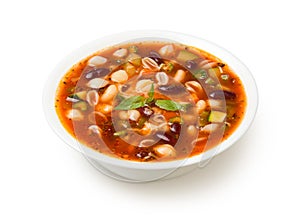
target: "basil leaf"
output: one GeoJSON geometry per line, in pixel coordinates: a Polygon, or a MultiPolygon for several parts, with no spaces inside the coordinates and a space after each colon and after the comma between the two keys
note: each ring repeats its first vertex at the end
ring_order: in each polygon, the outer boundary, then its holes
{"type": "Polygon", "coordinates": [[[151,103],[154,99],[154,85],[152,82],[151,88],[148,94],[149,97],[146,99],[146,103],[151,103]]]}
{"type": "Polygon", "coordinates": [[[143,106],[144,106],[145,102],[144,104],[145,98],[142,96],[133,96],[123,100],[119,105],[114,108],[114,110],[129,110],[139,108],[143,106]]]}
{"type": "Polygon", "coordinates": [[[175,102],[171,100],[156,100],[155,105],[162,109],[169,111],[175,111],[180,110],[185,111],[189,105],[190,104],[182,104],[175,102]]]}

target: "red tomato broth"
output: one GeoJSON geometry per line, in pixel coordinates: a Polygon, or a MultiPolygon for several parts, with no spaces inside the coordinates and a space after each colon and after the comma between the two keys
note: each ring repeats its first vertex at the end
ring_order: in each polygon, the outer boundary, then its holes
{"type": "MultiPolygon", "coordinates": [[[[218,69],[213,77],[219,79],[215,83],[219,84],[223,89],[234,93],[235,98],[226,100],[226,120],[222,122],[224,126],[212,133],[202,132],[203,127],[197,125],[197,138],[209,137],[209,143],[206,138],[194,144],[187,139],[184,143],[173,145],[176,152],[175,156],[173,155],[164,157],[156,156],[153,151],[154,147],[168,143],[161,140],[149,147],[140,147],[136,144],[125,141],[120,137],[114,135],[115,131],[112,121],[112,114],[120,112],[114,110],[109,114],[106,115],[107,120],[100,116],[96,116],[94,121],[91,122],[88,117],[89,114],[103,105],[100,101],[95,107],[88,105],[85,111],[81,111],[83,119],[79,121],[75,121],[67,117],[66,113],[73,108],[75,103],[66,101],[67,97],[75,93],[82,91],[96,90],[85,85],[89,81],[84,76],[88,72],[96,67],[92,67],[88,65],[88,61],[95,56],[101,56],[107,58],[107,62],[100,66],[102,68],[108,68],[110,72],[107,79],[113,84],[117,83],[111,81],[110,75],[119,70],[124,70],[128,61],[124,58],[117,58],[113,56],[113,53],[120,48],[126,48],[128,54],[130,49],[135,46],[139,49],[136,53],[142,58],[147,57],[152,50],[158,53],[160,48],[171,43],[155,42],[141,42],[139,43],[133,43],[112,47],[102,50],[84,59],[72,67],[65,75],[58,86],[55,105],[58,116],[66,130],[79,141],[85,145],[95,150],[108,155],[128,160],[139,161],[164,161],[180,159],[200,154],[204,151],[214,147],[220,143],[220,136],[216,135],[222,133],[222,140],[227,139],[236,129],[239,125],[244,115],[246,107],[246,95],[241,81],[228,65],[212,55],[200,49],[179,44],[171,44],[175,50],[166,57],[161,58],[164,64],[172,62],[173,66],[171,72],[165,71],[168,76],[173,77],[179,69],[186,71],[186,76],[182,81],[183,84],[188,81],[197,81],[206,90],[198,96],[199,100],[209,101],[207,94],[219,88],[204,83],[208,79],[199,82],[185,66],[186,62],[181,62],[177,59],[181,51],[184,50],[197,56],[196,63],[196,69],[201,69],[200,65],[204,61],[209,60],[214,63],[218,63],[218,67],[212,67],[218,69]],[[91,124],[97,125],[101,130],[101,136],[94,133],[89,132],[88,129],[91,124]],[[222,72],[218,71],[221,67],[222,72]]],[[[179,111],[167,111],[153,106],[160,111],[167,121],[171,118],[182,115],[179,111]]],[[[154,99],[164,99],[169,100],[169,98],[155,90],[154,99]]],[[[130,78],[138,75],[140,71],[144,69],[142,64],[135,66],[135,72],[130,78]]],[[[101,98],[107,87],[96,89],[101,98]]],[[[212,109],[207,105],[203,113],[210,113],[212,109]]],[[[156,73],[146,69],[146,77],[156,73]]],[[[118,100],[111,101],[113,107],[117,106],[118,100]]],[[[172,135],[178,140],[178,134],[174,135],[167,129],[167,133],[172,135]]],[[[208,74],[214,70],[210,68],[204,70],[208,74]]],[[[130,123],[131,127],[137,127],[135,123],[130,123]]],[[[206,115],[206,123],[210,123],[207,119],[209,115],[206,115]]],[[[183,138],[189,138],[184,133],[183,138]]],[[[197,115],[200,118],[202,114],[197,115]]],[[[80,100],[85,102],[87,100],[80,100]]]]}

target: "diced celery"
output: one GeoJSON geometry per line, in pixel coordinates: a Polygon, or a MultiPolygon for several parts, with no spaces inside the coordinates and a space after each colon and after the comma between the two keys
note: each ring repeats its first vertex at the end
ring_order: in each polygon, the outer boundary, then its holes
{"type": "Polygon", "coordinates": [[[124,69],[130,77],[134,75],[136,73],[136,69],[134,65],[128,62],[124,65],[124,69]]]}
{"type": "Polygon", "coordinates": [[[220,76],[222,80],[228,80],[229,79],[229,75],[227,74],[223,74],[220,76]]]}
{"type": "Polygon", "coordinates": [[[130,53],[137,53],[138,49],[138,47],[134,45],[133,45],[128,48],[128,49],[130,53]]]}
{"type": "Polygon", "coordinates": [[[190,52],[186,50],[181,50],[178,55],[177,58],[178,61],[185,62],[189,60],[194,60],[200,57],[198,57],[198,56],[193,53],[190,52]]]}
{"type": "Polygon", "coordinates": [[[82,111],[86,111],[88,108],[88,106],[86,102],[84,101],[80,101],[76,103],[74,103],[72,107],[75,109],[80,109],[82,111]]]}
{"type": "Polygon", "coordinates": [[[214,80],[210,77],[206,79],[205,84],[214,85],[216,83],[215,80],[214,80]]]}
{"type": "Polygon", "coordinates": [[[86,98],[87,91],[79,91],[81,92],[77,92],[68,96],[68,97],[81,100],[85,100],[86,98]]]}
{"type": "Polygon", "coordinates": [[[208,125],[208,120],[209,112],[207,111],[202,112],[199,116],[199,126],[202,127],[206,125],[207,123],[208,125]]]}
{"type": "Polygon", "coordinates": [[[169,63],[165,65],[165,63],[162,67],[162,69],[167,72],[170,73],[174,68],[174,64],[171,62],[169,62],[169,63]]]}
{"type": "Polygon", "coordinates": [[[210,112],[208,119],[209,122],[216,122],[220,123],[224,121],[226,117],[227,113],[219,111],[214,111],[214,110],[210,112]]]}
{"type": "Polygon", "coordinates": [[[126,61],[127,61],[137,67],[139,67],[141,64],[141,58],[138,54],[134,53],[131,53],[131,55],[130,53],[126,59],[126,61]]]}
{"type": "Polygon", "coordinates": [[[202,80],[207,78],[208,76],[206,71],[202,69],[198,69],[200,70],[197,70],[191,73],[193,74],[195,78],[200,79],[202,80]]]}

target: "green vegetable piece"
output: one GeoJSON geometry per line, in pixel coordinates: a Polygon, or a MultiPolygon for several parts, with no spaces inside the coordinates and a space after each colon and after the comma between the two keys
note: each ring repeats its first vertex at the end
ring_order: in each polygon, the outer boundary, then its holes
{"type": "Polygon", "coordinates": [[[133,45],[128,48],[128,49],[130,53],[137,53],[138,51],[138,47],[134,45],[133,45]]]}
{"type": "Polygon", "coordinates": [[[208,69],[208,73],[210,77],[219,77],[221,73],[220,69],[217,67],[216,68],[212,68],[208,69]]]}
{"type": "Polygon", "coordinates": [[[190,52],[186,50],[181,50],[178,55],[177,58],[178,61],[185,62],[189,60],[194,60],[200,57],[198,57],[198,56],[193,53],[190,52]]]}
{"type": "Polygon", "coordinates": [[[147,120],[147,118],[146,117],[142,117],[140,118],[139,119],[137,125],[137,127],[141,129],[141,127],[142,129],[144,125],[147,120]]]}
{"type": "Polygon", "coordinates": [[[127,131],[125,130],[121,130],[123,131],[118,131],[113,134],[114,136],[118,136],[121,137],[127,135],[127,131]]]}
{"type": "Polygon", "coordinates": [[[198,69],[200,70],[197,70],[191,73],[193,74],[195,78],[202,80],[206,79],[208,76],[206,71],[202,69],[198,69]]]}
{"type": "Polygon", "coordinates": [[[81,100],[85,100],[86,99],[87,91],[81,91],[76,93],[75,93],[68,96],[69,97],[75,99],[81,100]]]}
{"type": "Polygon", "coordinates": [[[224,121],[226,117],[227,114],[225,112],[215,111],[211,111],[209,115],[208,120],[210,122],[216,122],[220,123],[224,121]]]}
{"type": "Polygon", "coordinates": [[[126,61],[127,61],[132,64],[136,67],[138,67],[142,64],[141,59],[141,58],[138,54],[134,53],[130,53],[126,59],[126,61]]]}
{"type": "Polygon", "coordinates": [[[133,76],[136,72],[136,69],[134,65],[128,62],[124,64],[124,69],[127,73],[129,76],[133,76]]]}
{"type": "Polygon", "coordinates": [[[142,96],[133,96],[123,100],[119,105],[114,108],[114,110],[129,110],[139,108],[145,105],[145,98],[142,96]]]}
{"type": "Polygon", "coordinates": [[[155,105],[162,109],[169,111],[179,111],[177,110],[185,111],[189,105],[190,104],[182,104],[175,102],[171,100],[156,100],[155,105]]]}
{"type": "Polygon", "coordinates": [[[151,103],[154,99],[154,85],[152,82],[150,90],[148,94],[149,97],[146,99],[146,104],[151,103]]]}
{"type": "Polygon", "coordinates": [[[217,83],[210,77],[206,79],[205,84],[213,85],[217,83]]]}
{"type": "Polygon", "coordinates": [[[84,101],[80,101],[76,103],[74,103],[72,107],[75,109],[80,109],[82,111],[86,111],[88,108],[88,104],[84,101]]]}
{"type": "Polygon", "coordinates": [[[170,62],[166,65],[164,64],[162,68],[165,72],[169,73],[172,72],[173,68],[174,70],[174,64],[171,62],[170,62]]]}
{"type": "Polygon", "coordinates": [[[229,75],[227,74],[223,74],[219,77],[221,77],[221,79],[227,81],[229,79],[229,75]]]}
{"type": "Polygon", "coordinates": [[[208,117],[210,113],[209,111],[205,111],[201,113],[199,117],[199,126],[202,127],[206,125],[207,123],[208,125],[208,117]]]}

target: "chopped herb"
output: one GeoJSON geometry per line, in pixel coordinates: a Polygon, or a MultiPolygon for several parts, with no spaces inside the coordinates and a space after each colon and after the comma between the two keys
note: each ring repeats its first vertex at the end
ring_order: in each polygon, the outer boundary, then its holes
{"type": "Polygon", "coordinates": [[[137,53],[138,49],[138,47],[134,45],[133,45],[128,48],[130,53],[137,53]]]}
{"type": "Polygon", "coordinates": [[[166,65],[167,64],[163,64],[162,68],[165,72],[169,73],[172,72],[173,68],[174,70],[174,64],[171,62],[170,62],[166,65]]]}
{"type": "Polygon", "coordinates": [[[205,84],[214,85],[216,83],[213,79],[209,77],[209,78],[206,79],[205,84]]]}
{"type": "Polygon", "coordinates": [[[179,111],[177,110],[185,111],[189,105],[190,104],[182,104],[175,102],[171,100],[156,100],[155,103],[155,105],[162,109],[169,111],[179,111]]]}
{"type": "Polygon", "coordinates": [[[207,78],[208,76],[206,71],[202,69],[198,70],[197,70],[193,72],[192,71],[193,76],[197,79],[199,79],[203,80],[207,78]]]}
{"type": "Polygon", "coordinates": [[[229,75],[225,74],[222,74],[221,77],[222,80],[228,80],[229,79],[229,75]]]}
{"type": "Polygon", "coordinates": [[[145,98],[143,96],[137,95],[139,96],[133,96],[123,100],[119,105],[114,108],[114,110],[129,110],[139,108],[145,105],[145,98]]]}
{"type": "Polygon", "coordinates": [[[147,104],[152,102],[154,99],[154,85],[152,82],[150,90],[148,94],[148,98],[147,98],[145,103],[147,104]]]}

